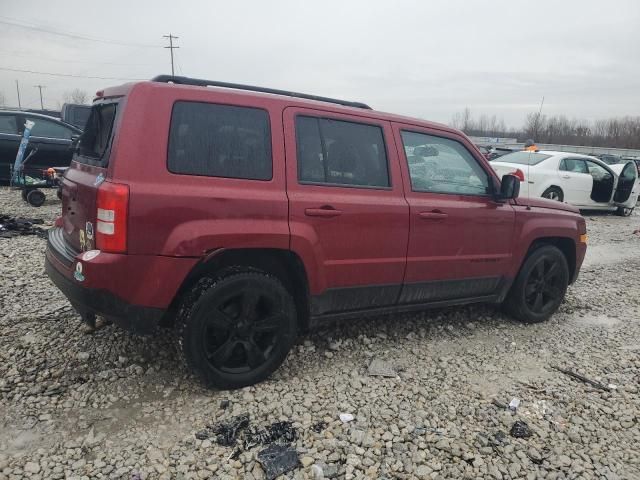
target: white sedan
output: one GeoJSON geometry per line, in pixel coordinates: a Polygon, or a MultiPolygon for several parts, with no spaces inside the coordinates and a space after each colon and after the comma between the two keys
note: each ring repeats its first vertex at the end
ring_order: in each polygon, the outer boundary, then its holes
{"type": "Polygon", "coordinates": [[[531,152],[527,151],[518,151],[501,157],[490,163],[499,176],[510,173],[514,174],[521,179],[520,197],[541,197],[568,203],[584,210],[600,210],[615,211],[620,215],[627,216],[631,214],[637,202],[640,191],[640,183],[638,179],[638,170],[633,162],[609,165],[594,157],[566,152],[544,151],[531,152]]]}

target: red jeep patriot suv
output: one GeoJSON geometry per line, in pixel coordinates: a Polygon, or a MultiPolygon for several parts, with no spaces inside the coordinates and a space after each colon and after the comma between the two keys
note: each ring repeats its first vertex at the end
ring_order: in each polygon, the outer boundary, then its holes
{"type": "Polygon", "coordinates": [[[558,309],[568,285],[576,279],[586,251],[586,223],[575,208],[559,202],[518,198],[519,180],[511,174],[499,179],[478,149],[461,132],[439,124],[374,111],[363,104],[270,89],[162,75],[150,81],[124,85],[98,92],[85,130],[62,184],[63,214],[49,236],[45,267],[50,277],[88,323],[98,314],[134,331],[147,332],[159,324],[175,324],[180,348],[188,364],[210,385],[223,388],[240,387],[264,380],[282,363],[300,331],[306,330],[314,321],[476,302],[502,303],[513,317],[524,322],[544,321],[558,309]]]}

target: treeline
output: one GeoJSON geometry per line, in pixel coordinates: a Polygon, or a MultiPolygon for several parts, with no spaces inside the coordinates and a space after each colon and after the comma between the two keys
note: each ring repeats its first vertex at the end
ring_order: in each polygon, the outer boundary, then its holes
{"type": "Polygon", "coordinates": [[[539,143],[545,143],[620,148],[640,149],[640,116],[630,116],[598,120],[592,122],[578,119],[570,119],[563,115],[548,116],[543,114],[531,113],[527,116],[523,126],[519,129],[513,128],[507,129],[503,120],[496,117],[483,114],[476,118],[467,107],[463,112],[455,114],[452,119],[451,125],[464,131],[467,135],[515,138],[522,142],[530,138],[539,143]]]}

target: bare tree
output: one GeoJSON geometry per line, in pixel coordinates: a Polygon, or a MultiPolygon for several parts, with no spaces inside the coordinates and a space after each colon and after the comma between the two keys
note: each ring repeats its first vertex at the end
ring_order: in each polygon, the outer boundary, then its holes
{"type": "Polygon", "coordinates": [[[89,98],[87,92],[78,88],[73,89],[75,90],[64,92],[63,97],[65,103],[84,104],[88,103],[89,98]]]}
{"type": "Polygon", "coordinates": [[[4,107],[5,105],[6,107],[6,98],[3,92],[0,92],[0,106],[4,107]]]}

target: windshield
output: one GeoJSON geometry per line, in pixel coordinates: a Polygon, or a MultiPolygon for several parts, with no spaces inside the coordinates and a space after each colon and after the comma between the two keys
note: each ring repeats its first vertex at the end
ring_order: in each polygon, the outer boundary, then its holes
{"type": "Polygon", "coordinates": [[[550,157],[551,155],[544,154],[532,152],[519,151],[512,153],[499,157],[499,162],[512,163],[526,165],[536,165],[550,157]]]}
{"type": "Polygon", "coordinates": [[[80,138],[78,153],[76,161],[94,165],[106,166],[107,160],[105,154],[109,146],[117,107],[115,103],[95,105],[91,108],[91,112],[87,121],[85,129],[80,138]]]}

